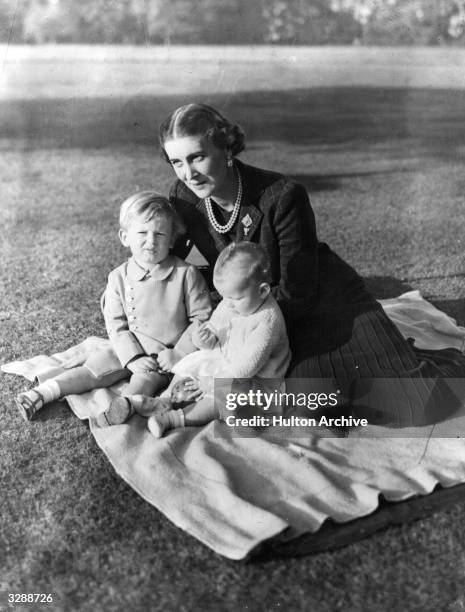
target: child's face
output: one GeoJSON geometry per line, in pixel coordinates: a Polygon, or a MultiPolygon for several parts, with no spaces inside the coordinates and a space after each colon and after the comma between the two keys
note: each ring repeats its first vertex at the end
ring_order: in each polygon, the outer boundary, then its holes
{"type": "Polygon", "coordinates": [[[215,287],[222,297],[224,302],[228,308],[237,314],[244,316],[250,315],[257,310],[269,294],[270,288],[267,283],[260,283],[253,279],[245,279],[242,271],[233,272],[229,272],[222,274],[220,278],[215,278],[214,283],[215,287]]]}
{"type": "Polygon", "coordinates": [[[133,218],[130,222],[127,230],[121,229],[119,233],[120,239],[123,245],[129,248],[137,263],[144,267],[151,267],[164,260],[168,255],[173,243],[173,237],[172,224],[170,220],[161,216],[155,216],[150,220],[145,222],[143,218],[133,218]]]}

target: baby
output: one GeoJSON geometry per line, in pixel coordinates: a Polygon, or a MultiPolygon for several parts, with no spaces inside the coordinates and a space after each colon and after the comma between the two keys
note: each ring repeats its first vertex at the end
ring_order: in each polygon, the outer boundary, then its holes
{"type": "Polygon", "coordinates": [[[196,377],[201,378],[205,376],[221,378],[283,379],[290,363],[291,354],[283,316],[270,290],[268,279],[269,266],[266,255],[259,245],[250,242],[232,243],[221,252],[214,267],[213,281],[216,289],[223,298],[207,323],[198,322],[193,326],[192,341],[200,350],[184,357],[171,370],[179,376],[189,376],[194,378],[193,383],[186,385],[189,392],[201,399],[183,408],[169,410],[162,413],[158,411],[149,417],[148,428],[155,437],[161,437],[166,429],[192,425],[201,425],[218,418],[220,414],[211,397],[203,396],[202,390],[195,381],[196,377]]]}
{"type": "MultiPolygon", "coordinates": [[[[123,423],[136,411],[138,397],[153,395],[168,385],[172,376],[169,372],[173,365],[189,352],[195,349],[186,330],[193,320],[207,320],[211,312],[211,303],[207,285],[195,267],[169,253],[178,235],[185,231],[180,220],[166,199],[155,192],[145,191],[130,196],[121,204],[119,238],[124,246],[129,248],[131,253],[129,260],[111,272],[102,302],[103,314],[112,348],[93,351],[83,364],[72,368],[17,396],[16,403],[24,418],[29,421],[45,404],[72,394],[78,394],[97,388],[107,387],[122,379],[130,378],[124,394],[137,397],[131,402],[125,398],[116,398],[105,412],[98,416],[97,422],[102,426],[123,423]]],[[[64,367],[78,365],[71,362],[64,367]]]]}

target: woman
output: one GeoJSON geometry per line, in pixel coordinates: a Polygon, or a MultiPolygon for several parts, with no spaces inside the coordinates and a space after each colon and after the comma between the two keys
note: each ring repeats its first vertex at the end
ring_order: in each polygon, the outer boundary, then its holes
{"type": "Polygon", "coordinates": [[[238,125],[233,124],[214,108],[199,104],[189,104],[174,111],[160,126],[159,137],[163,158],[170,163],[177,176],[170,193],[170,201],[187,226],[187,234],[176,244],[175,253],[184,258],[194,244],[212,267],[220,251],[230,242],[246,240],[260,243],[270,258],[273,291],[287,319],[293,356],[289,377],[314,380],[310,384],[315,391],[315,384],[323,391],[337,390],[344,401],[357,416],[367,416],[372,422],[396,425],[420,425],[433,422],[456,407],[442,380],[447,377],[465,376],[465,357],[453,348],[442,351],[419,351],[403,338],[376,301],[366,290],[360,276],[325,244],[317,240],[314,215],[304,186],[277,173],[253,167],[241,162],[235,158],[244,148],[244,134],[238,125]]]}

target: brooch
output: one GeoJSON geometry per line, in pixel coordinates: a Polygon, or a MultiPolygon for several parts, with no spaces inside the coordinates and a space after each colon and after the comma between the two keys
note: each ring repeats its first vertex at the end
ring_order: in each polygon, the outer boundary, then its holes
{"type": "Polygon", "coordinates": [[[246,237],[248,233],[251,225],[253,224],[252,219],[248,213],[242,218],[241,222],[244,228],[244,234],[246,237]]]}

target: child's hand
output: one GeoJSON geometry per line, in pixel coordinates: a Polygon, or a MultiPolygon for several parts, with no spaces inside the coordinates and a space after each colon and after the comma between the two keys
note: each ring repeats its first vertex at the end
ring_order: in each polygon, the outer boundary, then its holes
{"type": "Polygon", "coordinates": [[[215,346],[217,339],[215,335],[207,325],[207,324],[196,319],[192,332],[192,340],[193,344],[199,348],[207,349],[211,349],[215,346]]]}
{"type": "Polygon", "coordinates": [[[137,373],[158,372],[158,364],[156,359],[150,356],[142,356],[136,358],[128,363],[126,366],[132,373],[137,373]]]}
{"type": "Polygon", "coordinates": [[[158,353],[157,360],[160,367],[165,371],[169,372],[176,363],[180,360],[182,356],[174,349],[165,349],[158,353]]]}

